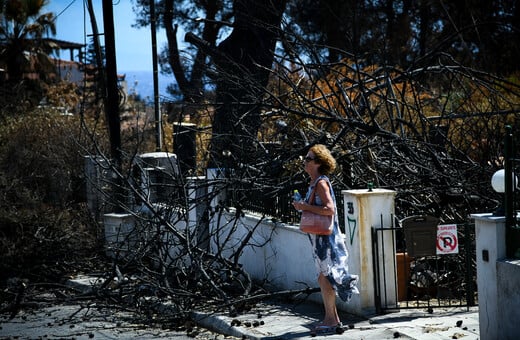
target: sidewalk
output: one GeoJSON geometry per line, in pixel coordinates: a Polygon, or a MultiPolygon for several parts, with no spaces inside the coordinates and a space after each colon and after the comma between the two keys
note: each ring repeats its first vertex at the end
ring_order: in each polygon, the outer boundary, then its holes
{"type": "MultiPolygon", "coordinates": [[[[465,308],[451,308],[433,309],[433,313],[429,314],[426,310],[417,309],[400,311],[372,317],[367,319],[343,313],[340,316],[346,331],[342,334],[322,335],[318,334],[315,338],[340,339],[361,339],[366,340],[397,339],[457,339],[474,340],[479,339],[478,307],[471,307],[469,310],[465,308]]],[[[322,306],[311,302],[306,302],[298,305],[286,304],[262,304],[252,313],[238,316],[234,318],[221,315],[207,315],[200,313],[196,313],[196,320],[204,327],[209,328],[219,333],[245,339],[308,339],[313,338],[310,333],[312,325],[319,321],[322,316],[322,306]]]]}
{"type": "MultiPolygon", "coordinates": [[[[434,308],[432,313],[428,313],[426,309],[403,309],[399,311],[382,315],[377,315],[367,318],[340,312],[340,317],[346,331],[342,334],[336,334],[326,335],[327,340],[342,339],[379,340],[386,339],[406,339],[431,340],[454,339],[475,340],[479,339],[479,322],[478,307],[454,307],[452,308],[434,308]]],[[[217,314],[194,313],[194,318],[200,326],[224,335],[245,339],[310,339],[312,326],[320,321],[323,316],[323,305],[308,301],[298,304],[278,301],[274,303],[260,303],[248,314],[243,314],[233,317],[227,315],[223,313],[217,314]]],[[[68,283],[74,285],[78,288],[90,289],[92,282],[88,277],[72,280],[68,283]]],[[[325,337],[317,334],[316,338],[325,337]]]]}
{"type": "MultiPolygon", "coordinates": [[[[318,335],[314,338],[371,340],[394,339],[418,339],[422,340],[435,339],[454,339],[475,340],[479,339],[479,330],[478,307],[460,308],[434,308],[431,314],[424,309],[404,309],[400,311],[366,318],[339,312],[345,329],[344,334],[318,335]]],[[[202,327],[223,335],[243,339],[312,339],[311,332],[312,326],[320,321],[323,316],[323,307],[319,304],[308,302],[296,303],[276,301],[275,303],[258,303],[250,313],[231,317],[224,313],[208,314],[197,312],[193,314],[195,321],[202,327]]],[[[62,337],[68,335],[80,339],[80,330],[89,335],[99,339],[138,338],[149,338],[151,329],[142,329],[124,333],[125,328],[117,318],[121,316],[109,314],[93,320],[81,322],[81,311],[87,313],[90,308],[58,306],[47,310],[29,314],[11,321],[4,320],[0,321],[0,340],[13,337],[34,339],[49,334],[58,334],[62,337]],[[23,337],[24,333],[32,336],[23,337]],[[71,326],[68,321],[74,321],[71,326]]],[[[88,291],[95,281],[88,277],[83,277],[67,282],[78,289],[88,291]]],[[[175,338],[170,332],[154,333],[153,338],[175,338]]]]}

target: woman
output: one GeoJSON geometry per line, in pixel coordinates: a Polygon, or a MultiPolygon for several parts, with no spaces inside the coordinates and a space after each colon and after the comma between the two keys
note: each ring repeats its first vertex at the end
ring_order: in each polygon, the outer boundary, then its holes
{"type": "Polygon", "coordinates": [[[319,144],[311,147],[304,159],[304,170],[310,177],[310,185],[304,201],[292,203],[296,210],[307,210],[317,214],[334,216],[334,228],[332,234],[325,236],[308,234],[313,250],[313,255],[318,273],[318,279],[324,304],[325,316],[322,322],[316,326],[316,330],[323,330],[341,325],[335,302],[336,294],[344,301],[349,301],[353,293],[359,293],[356,287],[357,276],[349,274],[347,262],[348,254],[343,240],[343,236],[339,228],[336,203],[334,193],[328,175],[336,169],[336,161],[326,146],[319,144]],[[308,203],[309,197],[314,188],[316,188],[314,201],[312,205],[308,203]]]}

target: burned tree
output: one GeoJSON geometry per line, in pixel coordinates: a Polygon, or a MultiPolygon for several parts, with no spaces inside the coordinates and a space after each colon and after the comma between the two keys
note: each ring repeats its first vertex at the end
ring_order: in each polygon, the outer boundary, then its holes
{"type": "MultiPolygon", "coordinates": [[[[488,184],[491,174],[500,166],[501,140],[500,126],[517,123],[518,86],[512,82],[462,65],[446,54],[433,55],[419,67],[405,69],[369,63],[353,56],[333,63],[322,63],[317,50],[288,29],[283,32],[272,25],[264,25],[261,30],[273,30],[285,48],[273,54],[274,67],[268,67],[269,57],[262,62],[234,53],[242,48],[239,31],[215,49],[191,34],[189,40],[214,55],[218,99],[209,105],[207,118],[211,125],[211,145],[207,137],[199,145],[207,162],[198,164],[195,173],[208,174],[206,168],[214,168],[214,173],[201,182],[191,182],[185,177],[163,172],[165,167],[141,166],[139,171],[166,177],[156,183],[174,188],[161,202],[153,201],[127,173],[115,174],[128,180],[126,184],[131,197],[138,198],[140,209],[128,209],[136,225],[135,246],[119,253],[102,291],[110,297],[123,296],[147,310],[155,308],[149,301],[167,300],[171,302],[173,318],[187,317],[185,312],[197,308],[225,308],[234,310],[246,307],[244,302],[276,295],[272,290],[266,294],[270,279],[266,277],[261,284],[253,280],[241,264],[241,254],[246,247],[264,247],[269,242],[256,239],[258,225],[245,225],[242,221],[246,213],[256,212],[262,221],[269,220],[292,222],[295,217],[288,212],[290,190],[306,186],[299,158],[311,144],[324,143],[332,149],[341,168],[333,177],[334,185],[342,189],[365,188],[369,185],[397,190],[396,219],[416,214],[432,214],[447,222],[463,222],[469,213],[492,210],[498,201],[488,184]],[[189,214],[196,208],[204,207],[194,227],[189,214]],[[295,51],[306,50],[305,57],[297,58],[295,51]],[[143,299],[138,292],[157,299],[143,299]],[[203,192],[193,198],[193,191],[203,192]]],[[[132,169],[137,152],[129,152],[127,163],[132,169]]],[[[310,293],[313,288],[303,287],[300,292],[310,293]]]]}
{"type": "Polygon", "coordinates": [[[215,67],[216,101],[215,115],[212,124],[213,133],[210,146],[211,154],[210,166],[224,166],[230,156],[234,162],[241,162],[248,163],[248,158],[256,159],[256,138],[250,139],[256,135],[261,125],[261,101],[269,79],[270,70],[274,60],[274,51],[279,32],[279,27],[285,7],[285,1],[266,1],[262,2],[245,0],[234,2],[234,18],[233,29],[230,35],[220,43],[216,49],[212,49],[205,41],[198,39],[190,34],[186,35],[187,40],[198,45],[198,47],[213,57],[215,67]]]}
{"type": "MultiPolygon", "coordinates": [[[[240,11],[232,34],[217,47],[190,34],[190,40],[211,57],[218,97],[201,110],[200,101],[182,103],[188,111],[197,111],[205,125],[198,128],[197,150],[201,153],[194,174],[208,176],[202,180],[188,178],[173,170],[177,161],[169,153],[164,164],[142,162],[143,154],[150,150],[144,146],[146,127],[138,126],[123,138],[124,159],[121,170],[114,166],[93,138],[85,149],[91,151],[97,164],[107,176],[96,182],[98,191],[105,195],[106,182],[117,178],[127,195],[121,202],[105,202],[126,208],[124,218],[132,221],[132,228],[109,239],[109,249],[102,249],[104,263],[109,264],[95,293],[96,297],[141,313],[150,322],[167,321],[178,322],[190,317],[189,311],[199,309],[238,311],[257,300],[282,294],[270,285],[272,277],[253,280],[241,262],[241,253],[248,247],[259,248],[269,246],[269,239],[257,239],[259,224],[243,224],[246,215],[255,211],[260,222],[295,222],[290,212],[289,192],[307,187],[299,158],[311,144],[324,143],[332,150],[339,163],[339,171],[332,176],[335,187],[341,189],[366,188],[368,184],[397,191],[396,220],[415,214],[432,214],[447,222],[463,222],[469,213],[493,210],[498,198],[488,185],[491,174],[501,166],[501,143],[504,124],[518,125],[519,86],[514,81],[468,67],[445,53],[424,53],[420,64],[402,68],[372,61],[338,49],[336,55],[344,58],[327,62],[322,61],[320,46],[309,44],[283,21],[278,29],[282,8],[266,6],[262,25],[248,15],[257,9],[254,5],[240,11]],[[263,35],[257,45],[248,33],[263,35]],[[274,49],[275,36],[284,48],[274,49]],[[161,309],[166,301],[172,307],[166,311],[161,309]]],[[[314,289],[303,286],[299,293],[308,294],[314,289]]]]}
{"type": "MultiPolygon", "coordinates": [[[[252,161],[236,162],[230,167],[217,168],[215,173],[200,182],[192,182],[174,172],[165,171],[166,166],[139,165],[138,172],[147,172],[149,177],[145,181],[169,192],[156,202],[137,181],[127,181],[128,192],[139,201],[138,207],[128,210],[136,226],[131,237],[133,247],[118,250],[113,258],[113,271],[109,272],[101,292],[112,299],[119,297],[121,303],[132,302],[137,309],[156,314],[157,301],[169,301],[172,307],[169,317],[180,319],[187,317],[186,311],[202,308],[236,310],[247,308],[252,301],[278,295],[270,286],[270,277],[265,277],[262,284],[252,279],[241,263],[241,253],[248,247],[265,247],[270,242],[256,238],[259,224],[246,225],[243,221],[245,214],[257,212],[260,220],[292,221],[280,207],[289,205],[289,192],[296,187],[304,185],[299,157],[310,144],[325,143],[332,149],[341,168],[333,177],[336,186],[343,189],[366,188],[370,182],[376,187],[397,190],[396,217],[400,219],[415,214],[431,214],[446,222],[462,223],[469,213],[492,210],[497,203],[488,183],[492,173],[500,166],[501,140],[497,125],[516,124],[513,111],[518,98],[518,86],[505,80],[458,65],[438,56],[439,64],[411,70],[362,64],[352,59],[326,65],[301,62],[286,66],[284,56],[277,55],[277,67],[272,70],[269,86],[257,89],[262,95],[259,133],[247,136],[265,150],[252,161]],[[205,207],[195,225],[189,216],[198,207],[205,207]],[[203,193],[193,196],[195,190],[203,193]]],[[[313,291],[312,287],[304,287],[298,292],[307,294],[313,291]]],[[[125,174],[116,174],[122,178],[136,178],[125,174]]],[[[129,157],[128,164],[140,164],[129,157]]]]}

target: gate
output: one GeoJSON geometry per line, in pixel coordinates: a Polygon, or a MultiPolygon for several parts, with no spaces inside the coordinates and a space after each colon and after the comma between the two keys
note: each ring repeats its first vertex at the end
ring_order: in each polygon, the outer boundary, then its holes
{"type": "Polygon", "coordinates": [[[376,312],[381,313],[391,310],[411,308],[427,308],[430,313],[437,307],[466,307],[475,306],[477,302],[476,281],[475,236],[475,229],[473,223],[438,225],[438,219],[430,216],[412,216],[401,221],[401,226],[385,228],[372,228],[373,255],[375,270],[375,290],[376,312]],[[393,242],[396,246],[391,254],[385,254],[383,238],[392,235],[393,242]],[[387,298],[388,287],[395,287],[396,291],[392,298],[387,298]],[[387,256],[391,257],[390,261],[385,260],[387,256]]]}

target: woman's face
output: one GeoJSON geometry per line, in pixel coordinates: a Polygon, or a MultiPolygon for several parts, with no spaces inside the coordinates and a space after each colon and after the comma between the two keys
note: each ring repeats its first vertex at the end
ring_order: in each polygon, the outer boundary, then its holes
{"type": "Polygon", "coordinates": [[[312,151],[309,151],[305,157],[304,158],[304,170],[310,175],[313,173],[317,172],[317,170],[319,166],[320,165],[316,162],[315,155],[312,151]]]}

